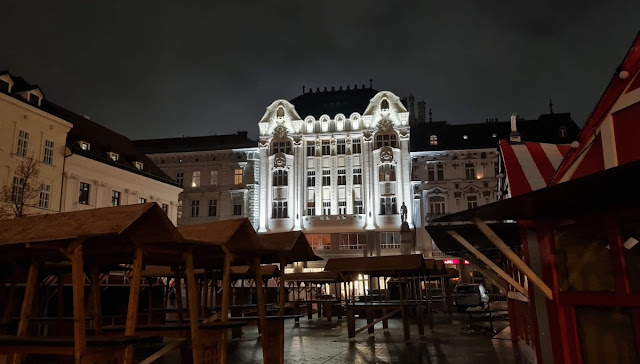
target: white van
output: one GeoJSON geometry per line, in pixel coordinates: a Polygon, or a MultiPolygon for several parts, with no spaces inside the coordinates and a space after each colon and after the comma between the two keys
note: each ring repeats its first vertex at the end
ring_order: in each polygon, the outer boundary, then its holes
{"type": "Polygon", "coordinates": [[[456,310],[459,312],[465,311],[469,307],[477,307],[488,308],[489,298],[483,285],[479,284],[460,284],[456,286],[455,293],[456,310]]]}

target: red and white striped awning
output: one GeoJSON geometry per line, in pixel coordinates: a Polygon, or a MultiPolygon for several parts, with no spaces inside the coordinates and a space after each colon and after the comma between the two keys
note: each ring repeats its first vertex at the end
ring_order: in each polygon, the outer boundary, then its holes
{"type": "Polygon", "coordinates": [[[570,149],[570,146],[542,143],[527,142],[515,144],[511,144],[506,140],[500,139],[500,147],[505,167],[510,196],[512,197],[543,188],[548,185],[561,162],[570,149]]]}

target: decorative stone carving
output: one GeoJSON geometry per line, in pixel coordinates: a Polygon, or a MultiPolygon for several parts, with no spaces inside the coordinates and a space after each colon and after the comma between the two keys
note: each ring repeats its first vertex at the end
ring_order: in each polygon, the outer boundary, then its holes
{"type": "Polygon", "coordinates": [[[388,119],[384,119],[379,122],[377,126],[378,128],[379,129],[383,131],[388,131],[393,130],[393,125],[392,121],[388,119]]]}
{"type": "Polygon", "coordinates": [[[388,146],[387,146],[380,148],[380,161],[384,163],[387,162],[393,162],[394,159],[393,154],[392,148],[388,146]]]}
{"type": "Polygon", "coordinates": [[[283,125],[279,125],[275,127],[273,131],[273,136],[276,138],[286,138],[288,134],[288,129],[283,125]]]}
{"type": "Polygon", "coordinates": [[[276,153],[274,157],[274,167],[277,168],[285,168],[286,166],[286,157],[284,153],[276,153]]]}

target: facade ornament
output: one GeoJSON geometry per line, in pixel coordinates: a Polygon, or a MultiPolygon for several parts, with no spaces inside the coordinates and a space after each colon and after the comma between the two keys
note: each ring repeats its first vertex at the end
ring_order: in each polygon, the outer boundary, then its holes
{"type": "Polygon", "coordinates": [[[410,138],[410,134],[408,129],[402,129],[404,130],[400,130],[399,135],[399,139],[402,140],[409,140],[410,138]]]}
{"type": "Polygon", "coordinates": [[[393,162],[394,158],[393,157],[393,152],[391,147],[387,146],[380,148],[380,162],[385,163],[393,162]]]}
{"type": "Polygon", "coordinates": [[[393,123],[391,120],[387,119],[384,119],[380,121],[377,126],[378,128],[379,129],[383,131],[388,131],[393,130],[393,123]]]}
{"type": "Polygon", "coordinates": [[[279,125],[275,127],[273,131],[273,136],[276,138],[286,138],[288,135],[288,129],[283,125],[279,125]]]}
{"type": "Polygon", "coordinates": [[[277,168],[282,168],[286,167],[286,156],[283,154],[285,153],[276,153],[274,159],[274,167],[277,168]]]}
{"type": "Polygon", "coordinates": [[[268,149],[269,147],[269,143],[267,139],[261,139],[258,144],[260,149],[268,149]]]}
{"type": "Polygon", "coordinates": [[[299,135],[297,135],[292,138],[293,140],[293,145],[297,147],[303,146],[302,145],[303,140],[302,137],[299,135]]]}
{"type": "Polygon", "coordinates": [[[267,122],[262,122],[260,123],[259,124],[260,134],[263,135],[267,135],[268,127],[269,127],[269,123],[267,122]]]}
{"type": "Polygon", "coordinates": [[[363,140],[366,142],[371,142],[373,139],[373,133],[369,130],[363,132],[363,140]]]}

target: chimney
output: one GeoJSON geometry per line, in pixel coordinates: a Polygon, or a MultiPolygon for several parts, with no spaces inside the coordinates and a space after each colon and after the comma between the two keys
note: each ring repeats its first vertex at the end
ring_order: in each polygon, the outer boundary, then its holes
{"type": "Polygon", "coordinates": [[[418,123],[425,123],[426,121],[426,103],[423,99],[422,101],[418,102],[418,109],[417,113],[418,119],[418,123]]]}
{"type": "Polygon", "coordinates": [[[410,122],[416,120],[415,98],[412,94],[411,94],[410,95],[408,98],[407,104],[409,113],[410,122]]]}
{"type": "Polygon", "coordinates": [[[511,140],[509,141],[515,143],[519,143],[521,142],[521,138],[520,134],[517,130],[517,118],[516,114],[512,114],[511,117],[511,131],[509,139],[511,140]]]}
{"type": "Polygon", "coordinates": [[[305,87],[303,84],[302,89],[304,95],[305,93],[305,87]]]}

